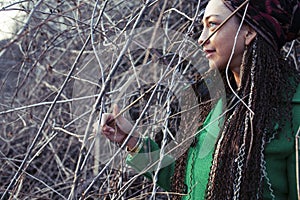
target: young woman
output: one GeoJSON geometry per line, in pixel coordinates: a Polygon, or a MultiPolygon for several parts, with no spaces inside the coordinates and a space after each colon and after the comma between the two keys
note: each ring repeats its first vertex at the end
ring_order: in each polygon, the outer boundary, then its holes
{"type": "MultiPolygon", "coordinates": [[[[203,19],[203,30],[199,40],[209,62],[210,68],[225,71],[224,80],[235,80],[235,86],[229,81],[225,81],[228,89],[228,104],[224,106],[218,100],[210,111],[201,113],[203,119],[201,124],[203,128],[197,135],[195,141],[183,155],[172,164],[161,169],[158,175],[158,184],[168,191],[179,193],[173,198],[182,199],[246,199],[297,199],[297,188],[295,146],[295,136],[300,124],[300,89],[299,85],[300,77],[296,67],[284,60],[280,54],[281,47],[287,42],[298,37],[299,29],[299,1],[275,0],[251,1],[235,0],[226,1],[218,0],[210,0],[207,5],[203,19]],[[210,134],[209,125],[213,116],[221,116],[224,112],[224,126],[211,129],[218,134],[213,150],[205,156],[198,156],[204,137],[210,134]]],[[[109,140],[122,144],[133,127],[124,117],[116,117],[118,110],[116,106],[112,114],[107,113],[102,116],[101,123],[102,132],[109,140]]],[[[130,137],[126,145],[131,154],[127,160],[130,165],[141,171],[147,168],[148,157],[138,157],[142,153],[159,149],[158,144],[147,138],[130,137]]],[[[151,177],[150,172],[145,175],[151,177]]]]}

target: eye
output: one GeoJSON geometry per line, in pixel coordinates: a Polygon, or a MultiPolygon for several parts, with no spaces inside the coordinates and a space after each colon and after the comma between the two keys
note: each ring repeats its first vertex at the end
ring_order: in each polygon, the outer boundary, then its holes
{"type": "Polygon", "coordinates": [[[208,23],[208,27],[211,28],[215,28],[217,25],[218,24],[212,21],[211,21],[209,22],[208,23]]]}

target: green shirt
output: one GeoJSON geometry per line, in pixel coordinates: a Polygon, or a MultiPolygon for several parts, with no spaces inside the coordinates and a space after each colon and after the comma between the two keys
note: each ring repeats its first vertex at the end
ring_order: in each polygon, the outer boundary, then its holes
{"type": "Polygon", "coordinates": [[[209,114],[205,120],[201,129],[200,133],[196,135],[198,141],[195,146],[190,148],[188,153],[186,170],[185,183],[187,186],[188,195],[183,197],[182,199],[195,199],[195,197],[204,199],[205,190],[208,181],[209,175],[212,159],[212,155],[214,150],[214,146],[220,131],[220,126],[222,126],[222,118],[219,117],[222,113],[223,108],[221,99],[219,100],[216,105],[209,114]]]}
{"type": "MultiPolygon", "coordinates": [[[[295,137],[292,133],[291,127],[289,123],[287,123],[275,139],[274,139],[267,145],[265,150],[266,170],[267,172],[264,185],[264,199],[271,199],[275,195],[275,199],[284,200],[288,199],[293,200],[297,199],[296,182],[296,167],[295,144],[295,137]]],[[[214,146],[219,130],[219,126],[224,121],[219,117],[222,113],[222,103],[220,100],[209,114],[204,122],[203,127],[197,135],[198,141],[195,147],[191,147],[188,153],[185,181],[187,188],[188,195],[184,196],[183,199],[204,199],[205,191],[208,180],[214,146]]],[[[152,178],[157,165],[157,161],[160,157],[158,145],[148,138],[146,138],[144,147],[136,155],[127,157],[127,163],[140,172],[145,170],[145,174],[148,178],[152,178]]],[[[171,178],[174,172],[174,163],[171,157],[167,156],[160,160],[160,164],[164,166],[159,172],[157,180],[157,184],[168,191],[171,187],[171,178]]],[[[293,113],[293,122],[294,133],[296,133],[300,125],[300,85],[292,101],[293,105],[292,115],[293,113]]]]}

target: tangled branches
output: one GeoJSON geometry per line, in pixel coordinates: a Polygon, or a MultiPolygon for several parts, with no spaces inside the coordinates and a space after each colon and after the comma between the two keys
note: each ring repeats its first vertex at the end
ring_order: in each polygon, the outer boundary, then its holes
{"type": "MultiPolygon", "coordinates": [[[[134,176],[134,172],[127,166],[124,160],[126,153],[122,152],[115,154],[117,148],[92,131],[91,126],[103,111],[109,111],[111,104],[121,102],[112,100],[110,94],[116,94],[121,91],[126,95],[121,86],[134,73],[132,66],[143,65],[156,56],[161,56],[169,51],[163,48],[163,52],[145,55],[149,43],[139,48],[144,50],[131,52],[134,47],[126,48],[127,36],[135,34],[143,27],[153,27],[171,29],[183,34],[193,22],[197,5],[197,1],[116,1],[52,1],[21,1],[3,5],[0,11],[3,14],[16,10],[24,14],[24,20],[17,29],[12,38],[1,41],[0,50],[1,69],[0,96],[1,101],[0,120],[1,125],[0,144],[0,156],[1,160],[0,175],[0,193],[1,199],[13,198],[18,199],[92,199],[149,198],[151,194],[153,183],[142,176],[134,176]],[[111,157],[116,158],[108,164],[111,157]],[[132,73],[126,75],[128,71],[132,73]]],[[[197,26],[193,25],[190,35],[197,37],[197,26]]],[[[126,91],[138,91],[132,88],[141,85],[132,84],[126,91]]],[[[131,81],[140,84],[145,77],[140,77],[139,82],[131,81]]],[[[158,199],[168,195],[157,195],[158,199]]],[[[127,93],[126,99],[130,98],[127,93]]]]}

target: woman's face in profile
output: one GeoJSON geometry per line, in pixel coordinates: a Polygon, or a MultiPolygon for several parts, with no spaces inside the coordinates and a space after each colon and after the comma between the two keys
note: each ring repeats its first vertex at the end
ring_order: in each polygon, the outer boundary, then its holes
{"type": "MultiPolygon", "coordinates": [[[[203,49],[209,62],[210,68],[214,68],[225,69],[227,65],[230,56],[234,45],[234,42],[238,28],[240,24],[238,18],[235,16],[233,16],[203,45],[203,49]]],[[[206,8],[203,19],[203,31],[199,39],[199,43],[202,43],[232,12],[226,7],[222,0],[210,0],[206,8]]],[[[236,45],[232,59],[230,63],[230,69],[239,72],[240,67],[245,46],[245,30],[244,25],[238,36],[236,45]]]]}

